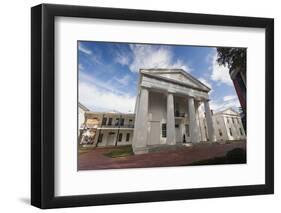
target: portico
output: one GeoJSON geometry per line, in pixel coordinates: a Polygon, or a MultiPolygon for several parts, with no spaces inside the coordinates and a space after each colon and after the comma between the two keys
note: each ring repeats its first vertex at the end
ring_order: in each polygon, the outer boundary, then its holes
{"type": "Polygon", "coordinates": [[[175,145],[178,143],[197,143],[204,140],[212,142],[215,141],[214,130],[209,102],[208,92],[211,90],[205,85],[192,76],[181,69],[141,69],[137,95],[135,113],[136,113],[134,134],[133,139],[133,149],[135,154],[147,153],[150,146],[160,144],[175,145]],[[199,118],[201,107],[204,105],[207,128],[203,128],[199,118]]]}

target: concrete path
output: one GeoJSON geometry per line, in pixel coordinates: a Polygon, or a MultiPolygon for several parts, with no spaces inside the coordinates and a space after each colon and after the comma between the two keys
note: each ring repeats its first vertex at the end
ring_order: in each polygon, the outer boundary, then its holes
{"type": "Polygon", "coordinates": [[[121,147],[102,148],[98,148],[88,152],[79,156],[78,163],[78,170],[110,169],[123,168],[133,168],[156,167],[181,166],[190,164],[193,162],[212,158],[225,156],[227,152],[235,148],[241,148],[246,150],[246,144],[245,140],[240,142],[235,142],[227,144],[203,144],[197,145],[190,147],[183,147],[182,149],[174,150],[167,150],[151,153],[146,154],[129,156],[125,157],[113,158],[103,155],[115,149],[121,147]]]}

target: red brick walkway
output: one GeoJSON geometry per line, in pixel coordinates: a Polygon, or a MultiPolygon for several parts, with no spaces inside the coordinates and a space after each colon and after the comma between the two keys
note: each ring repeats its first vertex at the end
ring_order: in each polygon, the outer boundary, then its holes
{"type": "Polygon", "coordinates": [[[106,169],[123,168],[137,168],[152,167],[175,166],[180,166],[190,164],[195,161],[203,160],[212,158],[216,157],[225,156],[227,152],[235,148],[242,148],[246,151],[246,142],[235,142],[227,144],[202,144],[190,147],[184,147],[178,150],[169,150],[146,154],[115,158],[111,158],[103,155],[117,148],[116,147],[110,148],[98,148],[88,152],[79,156],[78,163],[78,169],[81,170],[106,169]]]}

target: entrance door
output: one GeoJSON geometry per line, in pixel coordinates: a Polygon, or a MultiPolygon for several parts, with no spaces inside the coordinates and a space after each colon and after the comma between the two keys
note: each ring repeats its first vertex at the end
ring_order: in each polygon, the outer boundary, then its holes
{"type": "Polygon", "coordinates": [[[183,142],[183,138],[181,132],[181,125],[179,124],[175,124],[175,126],[176,140],[177,144],[179,142],[183,142]]]}
{"type": "Polygon", "coordinates": [[[109,132],[108,134],[107,141],[107,145],[110,146],[114,146],[115,144],[115,137],[116,133],[112,132],[109,132]]]}
{"type": "Polygon", "coordinates": [[[149,135],[148,145],[155,145],[160,144],[160,122],[158,121],[151,121],[150,123],[151,127],[149,135]]]}

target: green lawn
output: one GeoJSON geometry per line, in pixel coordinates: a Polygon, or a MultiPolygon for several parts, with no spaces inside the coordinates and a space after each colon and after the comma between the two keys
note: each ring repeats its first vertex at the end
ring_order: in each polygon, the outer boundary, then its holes
{"type": "Polygon", "coordinates": [[[116,149],[104,154],[105,156],[113,158],[124,157],[133,155],[133,151],[131,146],[122,146],[124,147],[119,147],[116,149]]]}

